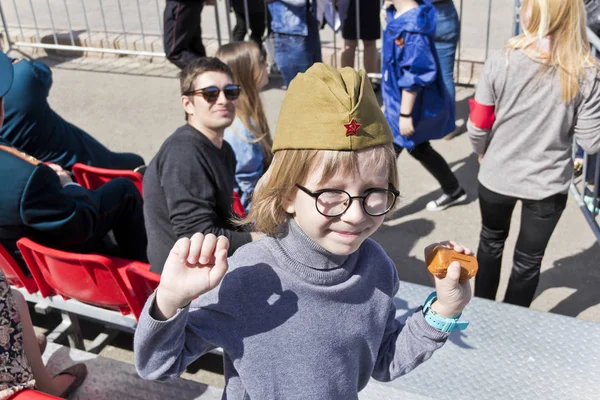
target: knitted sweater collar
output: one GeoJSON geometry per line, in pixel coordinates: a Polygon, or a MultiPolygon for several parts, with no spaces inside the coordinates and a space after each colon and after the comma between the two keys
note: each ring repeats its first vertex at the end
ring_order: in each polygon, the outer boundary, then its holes
{"type": "Polygon", "coordinates": [[[328,286],[335,285],[345,281],[352,275],[356,267],[359,250],[349,255],[337,255],[330,252],[320,246],[307,236],[293,219],[289,219],[286,230],[272,241],[274,253],[278,259],[278,266],[295,274],[303,280],[313,284],[328,286]]]}

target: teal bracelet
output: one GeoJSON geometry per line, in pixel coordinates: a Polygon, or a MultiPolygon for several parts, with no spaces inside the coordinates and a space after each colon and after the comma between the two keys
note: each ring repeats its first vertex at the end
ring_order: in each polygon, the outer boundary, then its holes
{"type": "Polygon", "coordinates": [[[437,299],[437,294],[435,291],[430,294],[425,303],[423,307],[423,314],[426,321],[429,325],[440,331],[445,332],[450,332],[456,330],[462,330],[466,329],[470,322],[464,321],[458,321],[462,313],[455,318],[444,318],[435,313],[431,308],[431,304],[437,299]]]}

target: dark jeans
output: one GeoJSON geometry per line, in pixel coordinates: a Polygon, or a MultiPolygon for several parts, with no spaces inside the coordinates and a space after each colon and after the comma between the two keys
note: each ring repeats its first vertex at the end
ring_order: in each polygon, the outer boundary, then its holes
{"type": "Polygon", "coordinates": [[[316,62],[322,62],[321,50],[318,23],[313,16],[307,17],[308,32],[308,36],[292,35],[276,33],[273,34],[274,40],[276,63],[281,73],[286,86],[288,86],[293,78],[299,73],[303,73],[316,62]]]}
{"type": "Polygon", "coordinates": [[[69,247],[62,247],[61,250],[83,253],[97,253],[110,255],[133,260],[147,262],[147,237],[144,223],[143,210],[143,200],[135,184],[126,178],[118,178],[110,181],[93,191],[92,197],[98,206],[98,214],[95,228],[91,236],[85,243],[69,247]],[[106,236],[112,231],[116,243],[111,243],[110,236],[106,236]]]}
{"type": "MultiPolygon", "coordinates": [[[[248,17],[251,31],[250,38],[253,41],[262,49],[262,38],[266,28],[265,13],[263,12],[250,12],[248,17]]],[[[244,41],[247,30],[244,10],[234,9],[236,20],[236,24],[233,30],[233,37],[234,41],[244,41]]]]}
{"type": "MultiPolygon", "coordinates": [[[[461,187],[456,177],[443,157],[439,153],[434,150],[429,141],[427,141],[416,146],[410,153],[415,158],[425,167],[427,171],[433,175],[435,179],[439,182],[442,188],[443,192],[450,195],[457,191],[461,187]]],[[[394,143],[394,147],[397,158],[404,148],[394,143]]]]}
{"type": "Polygon", "coordinates": [[[477,259],[480,267],[475,280],[475,295],[482,298],[495,299],[500,277],[502,258],[505,241],[509,233],[511,216],[517,201],[522,200],[521,224],[514,255],[513,266],[507,290],[504,298],[504,302],[528,307],[532,302],[538,284],[542,259],[549,240],[566,206],[567,194],[557,194],[541,200],[528,200],[502,195],[492,191],[479,184],[479,196],[482,224],[477,259]]]}
{"type": "Polygon", "coordinates": [[[436,10],[437,19],[435,39],[435,47],[439,58],[441,71],[444,83],[448,91],[453,102],[455,98],[455,86],[453,74],[454,72],[456,50],[460,35],[460,24],[457,11],[452,1],[444,1],[446,2],[434,3],[436,10]]]}
{"type": "Polygon", "coordinates": [[[180,68],[183,69],[188,63],[197,58],[206,56],[205,48],[202,42],[200,22],[203,3],[199,2],[187,2],[167,1],[164,12],[164,35],[163,39],[164,47],[167,59],[180,68]]]}

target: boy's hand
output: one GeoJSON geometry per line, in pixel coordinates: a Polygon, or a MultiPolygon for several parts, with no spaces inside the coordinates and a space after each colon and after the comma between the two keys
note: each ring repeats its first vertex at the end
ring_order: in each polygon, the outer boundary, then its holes
{"type": "MultiPolygon", "coordinates": [[[[469,302],[472,296],[471,287],[470,282],[459,283],[461,270],[459,262],[454,261],[449,266],[445,277],[440,279],[434,276],[433,277],[437,293],[437,300],[431,305],[431,309],[437,314],[445,318],[454,318],[458,316],[469,302]]],[[[435,243],[429,246],[425,250],[425,256],[431,252],[435,246],[443,246],[454,250],[455,251],[469,255],[473,254],[472,250],[461,245],[453,241],[447,241],[440,243],[435,243]]]]}
{"type": "Polygon", "coordinates": [[[228,239],[222,235],[218,238],[212,234],[204,235],[196,232],[191,239],[185,238],[179,239],[171,250],[164,267],[156,295],[156,301],[153,316],[158,319],[169,319],[176,313],[178,308],[182,308],[198,296],[211,290],[218,286],[228,269],[227,252],[229,245],[228,239]]]}
{"type": "Polygon", "coordinates": [[[412,117],[402,117],[402,115],[399,119],[399,125],[402,136],[411,136],[415,131],[413,124],[413,120],[412,117]]]}

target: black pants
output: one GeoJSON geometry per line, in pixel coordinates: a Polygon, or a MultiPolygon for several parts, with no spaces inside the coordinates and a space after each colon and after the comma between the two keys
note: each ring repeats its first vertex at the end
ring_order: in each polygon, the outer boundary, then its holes
{"type": "MultiPolygon", "coordinates": [[[[415,158],[425,167],[427,171],[433,175],[435,179],[439,182],[442,188],[443,192],[450,195],[456,192],[461,187],[456,177],[443,157],[439,153],[434,150],[429,141],[427,141],[416,146],[410,153],[415,158]]],[[[394,149],[398,157],[404,148],[394,143],[394,149]]]]}
{"type": "MultiPolygon", "coordinates": [[[[250,12],[249,16],[250,32],[251,30],[250,39],[253,41],[262,49],[262,38],[266,29],[265,12],[250,12]]],[[[233,37],[234,41],[244,41],[247,30],[244,10],[235,8],[234,9],[236,20],[236,24],[233,30],[233,37]]]]}
{"type": "Polygon", "coordinates": [[[479,196],[482,224],[479,246],[477,256],[479,267],[475,282],[475,296],[494,300],[499,282],[504,244],[509,232],[511,216],[517,201],[522,200],[522,210],[520,230],[515,250],[512,270],[504,302],[528,307],[532,302],[538,284],[542,259],[549,240],[566,206],[567,194],[557,194],[541,200],[525,200],[499,194],[492,191],[479,184],[479,196]]]}
{"type": "Polygon", "coordinates": [[[94,252],[101,244],[108,232],[112,231],[118,248],[115,255],[123,258],[147,262],[147,238],[144,221],[143,210],[143,200],[135,184],[126,178],[118,178],[110,181],[94,191],[94,195],[99,201],[99,215],[97,228],[94,233],[93,237],[87,245],[88,252],[94,252]]]}
{"type": "Polygon", "coordinates": [[[167,0],[164,12],[164,35],[163,39],[164,47],[167,59],[180,68],[183,69],[188,63],[197,58],[206,56],[206,51],[201,39],[201,14],[203,7],[203,2],[185,2],[171,1],[167,0]]]}
{"type": "MultiPolygon", "coordinates": [[[[118,178],[108,182],[97,190],[90,191],[88,195],[95,205],[97,212],[89,222],[93,228],[87,237],[79,237],[58,235],[41,231],[30,235],[31,239],[49,247],[68,252],[103,254],[139,261],[147,262],[147,238],[143,214],[143,200],[136,186],[129,180],[125,178],[118,178]],[[116,244],[109,240],[107,235],[112,231],[116,244]]],[[[1,242],[21,266],[26,275],[30,276],[29,271],[17,247],[15,239],[0,240],[1,242]]],[[[88,230],[84,227],[83,232],[88,230]]]]}

